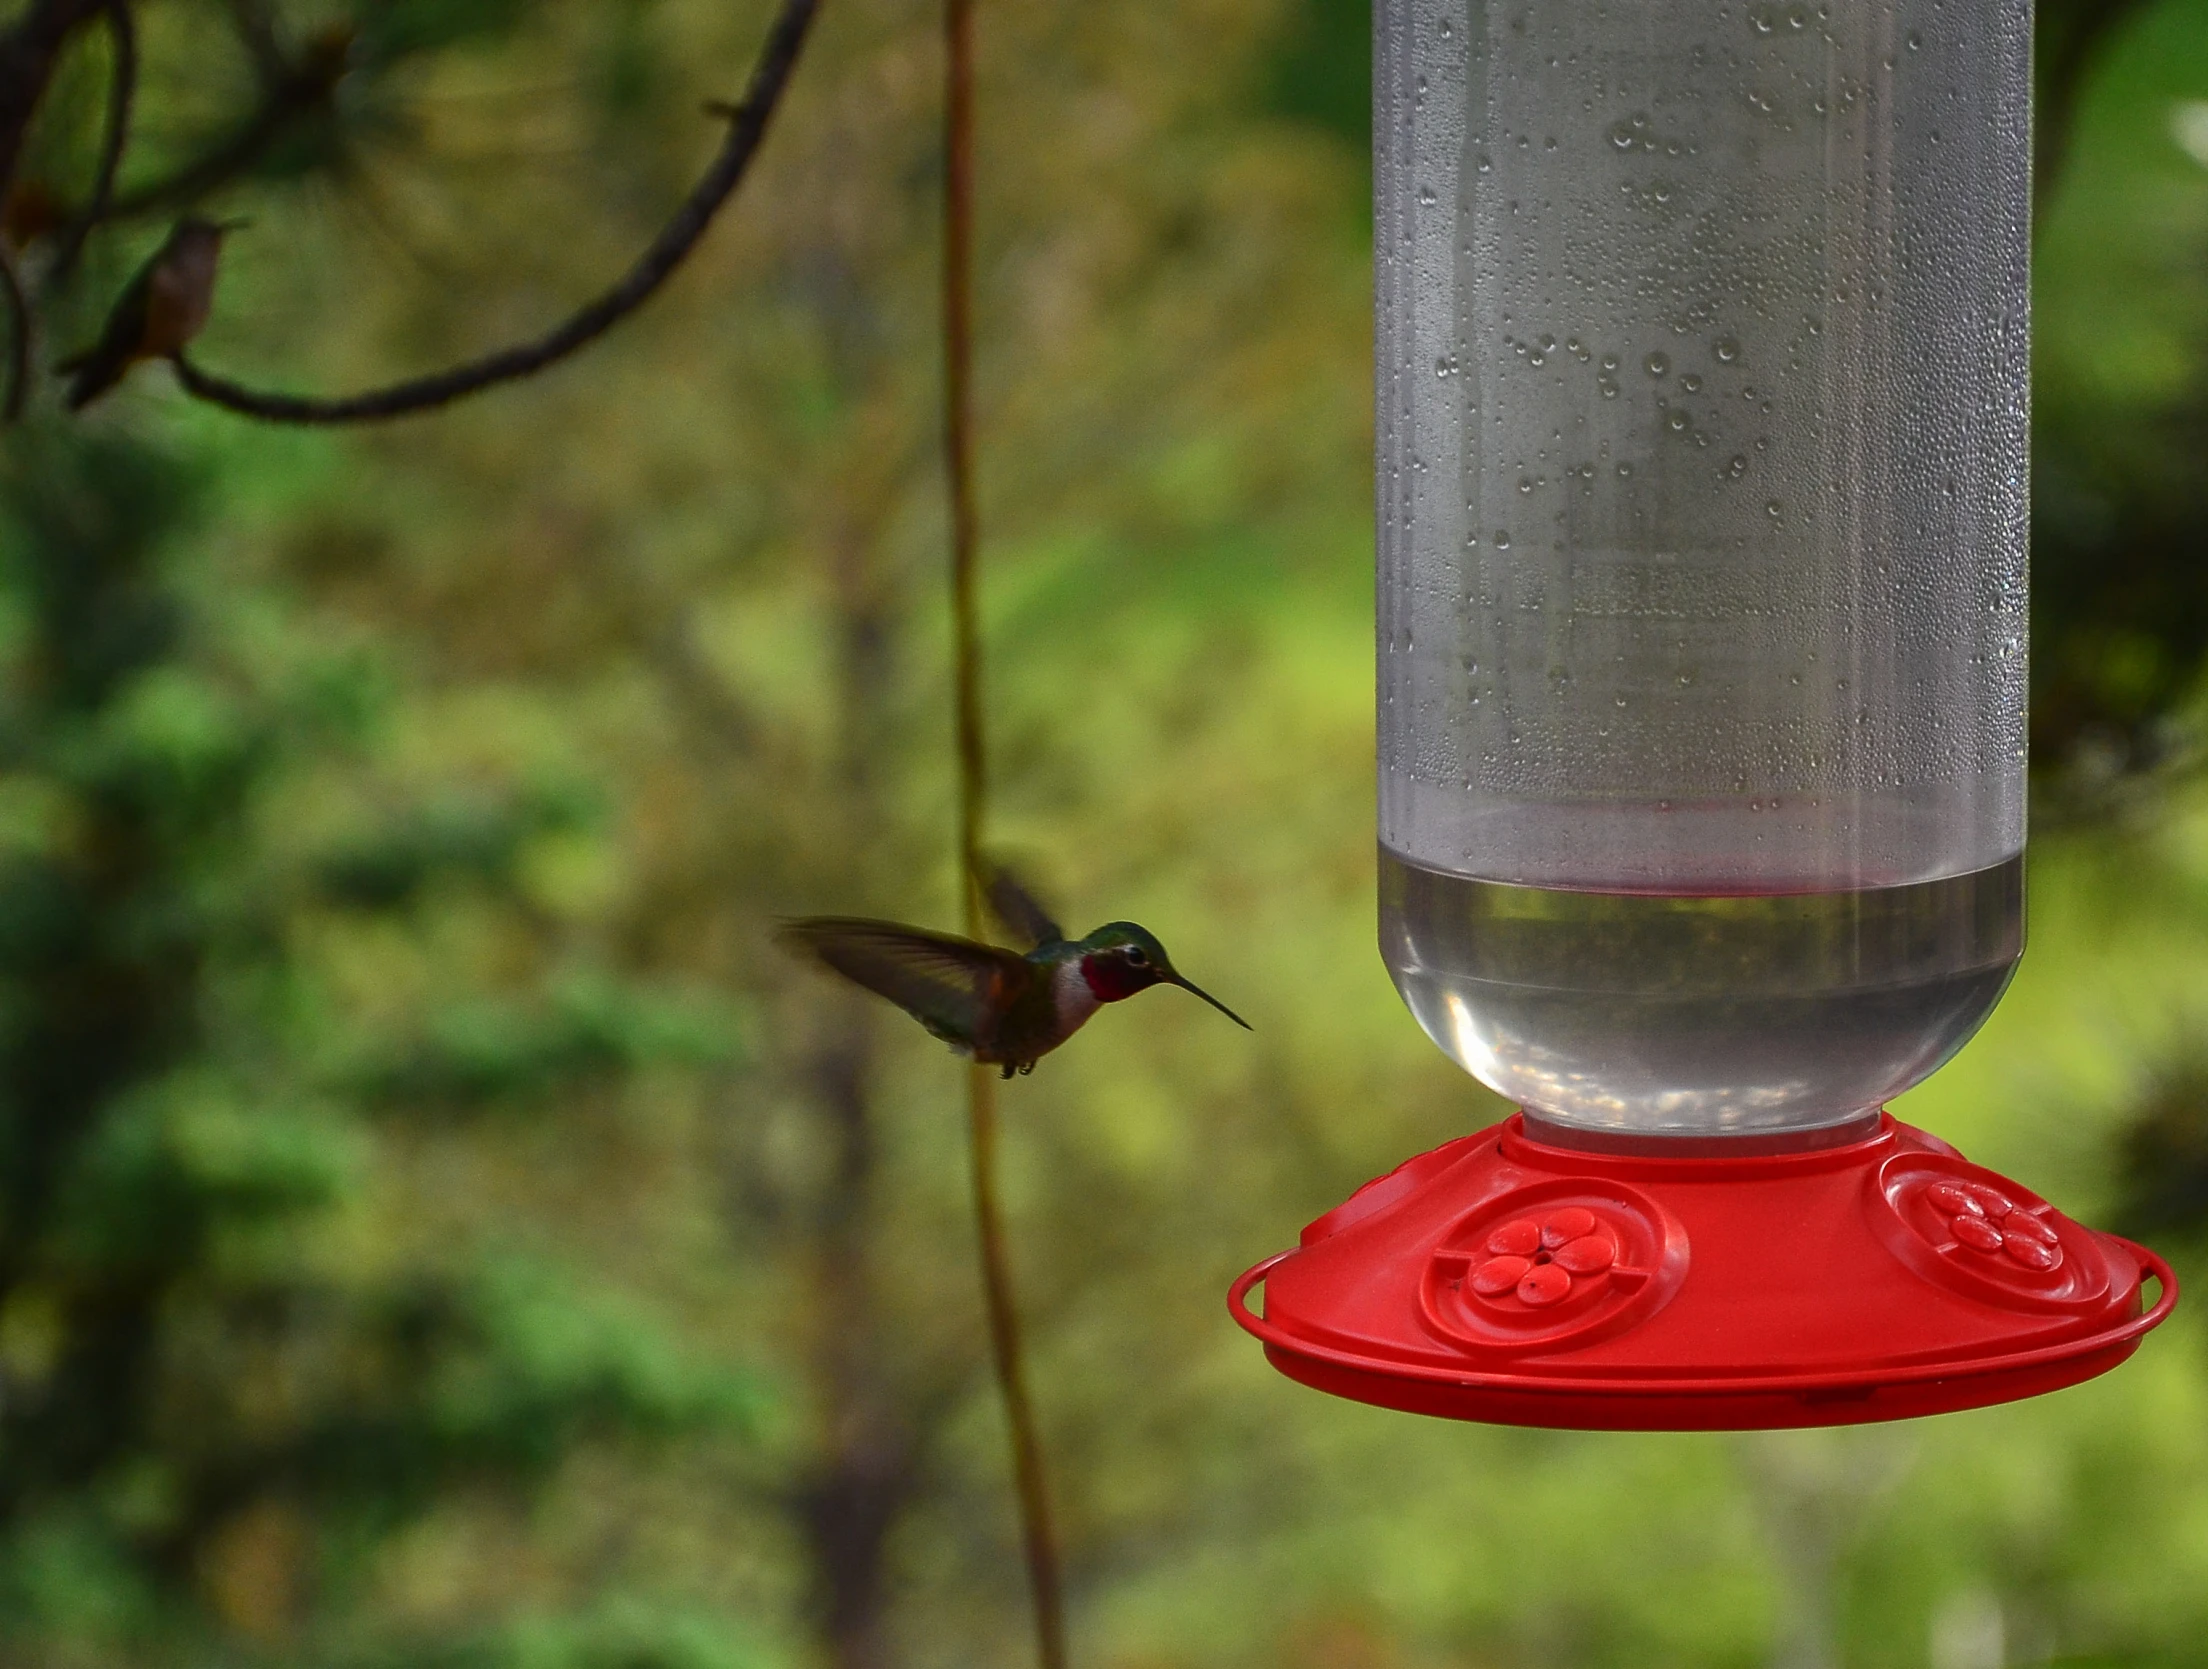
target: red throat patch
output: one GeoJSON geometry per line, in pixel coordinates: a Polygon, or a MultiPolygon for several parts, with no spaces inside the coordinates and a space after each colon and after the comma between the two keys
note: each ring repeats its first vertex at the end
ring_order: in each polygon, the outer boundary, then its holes
{"type": "Polygon", "coordinates": [[[1100,1002],[1110,1003],[1128,998],[1157,982],[1153,970],[1133,968],[1121,957],[1099,954],[1083,956],[1080,966],[1084,980],[1100,1002]]]}

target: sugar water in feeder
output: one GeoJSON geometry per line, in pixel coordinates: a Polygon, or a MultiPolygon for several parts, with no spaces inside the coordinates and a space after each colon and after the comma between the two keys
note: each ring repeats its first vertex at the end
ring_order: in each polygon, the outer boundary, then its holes
{"type": "Polygon", "coordinates": [[[1881,1110],[1960,1049],[1997,1003],[2024,948],[2031,11],[2027,0],[1378,0],[1374,82],[1381,951],[1407,1005],[1448,1055],[1523,1111],[1374,1183],[1237,1287],[1236,1310],[1289,1373],[1370,1400],[1474,1417],[1601,1425],[1799,1424],[1925,1412],[2044,1390],[2113,1365],[2175,1296],[2153,1254],[2085,1228],[1881,1110]]]}
{"type": "Polygon", "coordinates": [[[2029,9],[2019,4],[1724,4],[1693,0],[1494,7],[1388,0],[1378,83],[1381,929],[1389,967],[1420,1022],[1469,1071],[1547,1120],[1643,1133],[1797,1129],[1861,1117],[1944,1062],[1990,1011],[2023,947],[2029,9]]]}

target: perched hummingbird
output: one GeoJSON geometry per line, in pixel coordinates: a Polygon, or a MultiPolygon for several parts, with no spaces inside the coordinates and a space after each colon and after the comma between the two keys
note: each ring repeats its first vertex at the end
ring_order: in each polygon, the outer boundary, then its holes
{"type": "Polygon", "coordinates": [[[179,221],[159,249],[139,270],[117,299],[95,344],[58,364],[57,374],[73,377],[66,399],[70,410],[79,410],[114,386],[140,360],[175,357],[201,330],[209,318],[222,238],[244,222],[217,222],[194,216],[179,221]]]}
{"type": "Polygon", "coordinates": [[[1132,922],[1112,922],[1073,942],[1017,882],[1000,870],[988,878],[991,906],[1008,927],[1034,944],[1027,953],[885,921],[839,917],[804,918],[783,924],[779,941],[903,1008],[929,1031],[978,1062],[1001,1066],[1004,1078],[1031,1072],[1037,1060],[1067,1040],[1105,1003],[1119,1001],[1160,983],[1186,988],[1249,1030],[1247,1022],[1174,969],[1157,937],[1132,922]]]}

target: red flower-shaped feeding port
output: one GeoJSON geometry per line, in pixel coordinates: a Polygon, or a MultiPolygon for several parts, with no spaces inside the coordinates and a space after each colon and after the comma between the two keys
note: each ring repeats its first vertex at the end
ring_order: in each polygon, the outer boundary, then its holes
{"type": "Polygon", "coordinates": [[[2059,1234],[2051,1225],[1991,1187],[1955,1182],[1932,1183],[1925,1191],[1926,1203],[1947,1216],[1949,1232],[1957,1245],[1985,1253],[2002,1255],[2026,1269],[2041,1273],[2055,1270],[2064,1260],[2059,1234]]]}
{"type": "Polygon", "coordinates": [[[1539,1218],[1530,1215],[1510,1218],[1486,1237],[1487,1258],[1470,1269],[1468,1284],[1475,1295],[1491,1299],[1510,1294],[1530,1308],[1546,1308],[1570,1297],[1575,1276],[1583,1279],[1606,1274],[1617,1263],[1619,1248],[1616,1236],[1590,1209],[1570,1205],[1539,1218]]]}
{"type": "Polygon", "coordinates": [[[2093,1238],[2043,1200],[1988,1171],[1950,1155],[1921,1151],[1900,1153],[1884,1162],[1873,1177],[1872,1218],[1888,1248],[1922,1275],[1936,1283],[2009,1308],[2064,1311],[2093,1310],[2102,1303],[2109,1281],[2106,1258],[2097,1254],[2093,1238]]]}
{"type": "Polygon", "coordinates": [[[1508,1190],[1465,1215],[1443,1235],[1427,1263],[1420,1305],[1428,1329],[1459,1348],[1517,1354],[1577,1347],[1626,1328],[1660,1308],[1686,1273],[1685,1230],[1651,1198],[1628,1186],[1543,1183],[1508,1190]]]}

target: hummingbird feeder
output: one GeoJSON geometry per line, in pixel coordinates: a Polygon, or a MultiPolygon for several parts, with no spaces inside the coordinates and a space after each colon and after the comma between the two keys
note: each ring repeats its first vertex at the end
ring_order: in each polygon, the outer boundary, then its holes
{"type": "Polygon", "coordinates": [[[1320,1390],[1420,1413],[1534,1425],[1629,1429],[1770,1428],[1880,1420],[1979,1406],[2074,1384],[2120,1363],[2176,1300],[2169,1267],[2148,1249],[2088,1228],[1882,1108],[1951,1057],[1998,1002],[2024,946],[2031,7],[2026,0],[1379,0],[1374,28],[1381,948],[1405,1003],[1443,1051],[1522,1110],[1373,1181],[1235,1283],[1229,1303],[1281,1371],[1320,1390]]]}

